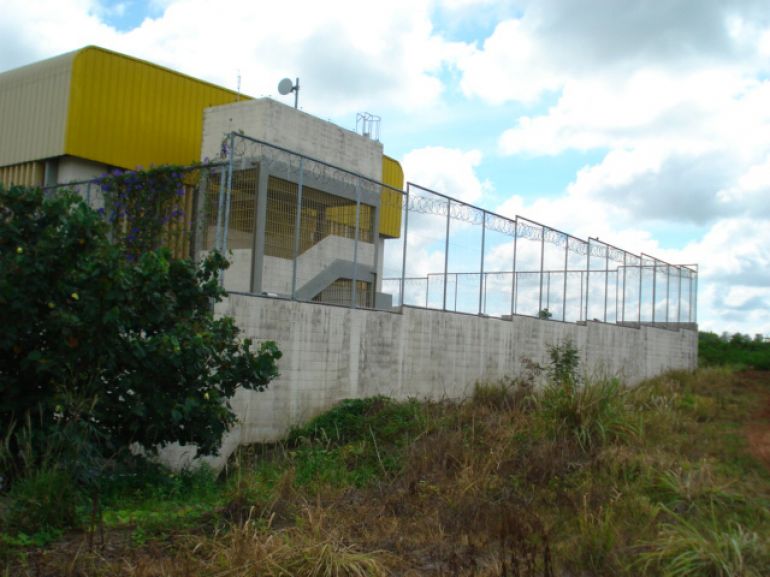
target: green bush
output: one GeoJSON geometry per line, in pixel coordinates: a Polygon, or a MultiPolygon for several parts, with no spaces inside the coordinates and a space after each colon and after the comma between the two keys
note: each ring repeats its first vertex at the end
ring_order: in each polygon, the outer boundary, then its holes
{"type": "Polygon", "coordinates": [[[419,403],[413,401],[399,402],[380,396],[362,399],[350,399],[344,400],[328,411],[314,418],[306,424],[291,431],[288,438],[289,445],[295,445],[303,440],[339,445],[375,438],[380,443],[388,443],[399,442],[411,433],[419,432],[422,424],[422,416],[419,403]]]}
{"type": "Polygon", "coordinates": [[[710,332],[699,332],[699,365],[704,366],[730,366],[763,370],[770,370],[770,341],[765,341],[762,335],[757,334],[754,338],[738,333],[731,335],[725,333],[721,336],[710,332]]]}
{"type": "MultiPolygon", "coordinates": [[[[230,318],[214,318],[212,305],[225,295],[218,282],[219,273],[228,263],[216,252],[199,266],[188,260],[172,259],[167,249],[128,253],[108,240],[106,223],[74,194],[62,194],[47,199],[41,190],[20,187],[0,188],[0,327],[0,423],[20,423],[33,414],[31,441],[42,454],[48,437],[66,428],[82,432],[78,453],[88,444],[103,458],[112,458],[136,442],[148,451],[171,442],[196,443],[199,453],[216,453],[223,435],[236,419],[227,402],[239,387],[262,391],[277,374],[276,362],[282,354],[270,341],[253,350],[251,340],[239,340],[239,330],[230,318]]],[[[15,434],[5,440],[4,474],[20,476],[19,467],[41,466],[24,458],[27,452],[15,434]]],[[[80,468],[83,477],[94,477],[92,464],[80,468]]]]}

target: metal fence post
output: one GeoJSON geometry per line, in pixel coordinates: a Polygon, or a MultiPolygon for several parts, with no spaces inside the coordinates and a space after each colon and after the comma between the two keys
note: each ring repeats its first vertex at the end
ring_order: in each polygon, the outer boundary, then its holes
{"type": "MultiPolygon", "coordinates": [[[[295,228],[293,242],[292,282],[291,285],[291,296],[292,300],[296,300],[296,294],[297,274],[300,245],[301,220],[302,212],[303,188],[303,182],[304,168],[303,157],[299,158],[299,169],[297,195],[297,202],[295,218],[295,228]]],[[[291,158],[289,158],[289,165],[291,162],[291,158]]]]}
{"type": "Polygon", "coordinates": [[[447,199],[447,212],[445,238],[445,252],[444,275],[443,298],[443,302],[442,309],[446,310],[448,274],[449,239],[450,229],[451,205],[451,199],[447,199]]]}
{"type": "Polygon", "coordinates": [[[678,265],[677,270],[678,274],[677,275],[678,280],[677,287],[677,323],[681,323],[681,293],[682,269],[678,265]]]}
{"type": "Polygon", "coordinates": [[[540,313],[543,309],[542,303],[543,299],[544,267],[544,255],[545,233],[545,227],[541,224],[541,243],[540,266],[540,279],[539,302],[539,306],[537,316],[540,317],[540,313]]]}
{"type": "Polygon", "coordinates": [[[355,191],[356,189],[356,202],[355,225],[355,233],[354,256],[353,272],[352,295],[352,304],[353,308],[358,308],[357,298],[358,252],[358,246],[360,234],[360,208],[361,200],[360,181],[356,179],[355,191]]]}
{"type": "Polygon", "coordinates": [[[225,188],[226,182],[226,170],[222,167],[220,170],[220,178],[217,211],[217,219],[215,241],[215,248],[218,252],[222,253],[222,237],[224,225],[225,188]]]}
{"type": "Polygon", "coordinates": [[[610,247],[605,242],[605,280],[604,303],[604,309],[603,322],[607,323],[608,294],[609,270],[609,259],[610,247]]]}
{"type": "Polygon", "coordinates": [[[625,314],[626,294],[627,272],[627,258],[628,254],[624,250],[623,257],[623,287],[622,292],[621,315],[621,322],[625,323],[625,314]]]}
{"type": "Polygon", "coordinates": [[[639,284],[639,294],[638,301],[639,299],[638,312],[638,322],[641,327],[641,318],[643,302],[642,298],[643,284],[643,275],[644,255],[642,252],[639,258],[639,277],[640,275],[639,284]]]}
{"type": "Polygon", "coordinates": [[[229,138],[228,163],[226,194],[226,199],[224,215],[223,248],[223,252],[227,253],[228,247],[228,243],[229,223],[231,206],[232,194],[233,167],[234,159],[234,149],[235,133],[230,133],[229,138]]]}
{"type": "Polygon", "coordinates": [[[697,323],[698,321],[698,266],[696,263],[695,268],[695,288],[693,291],[693,309],[692,322],[697,323]]]}
{"type": "Polygon", "coordinates": [[[484,273],[485,240],[486,228],[486,211],[482,211],[482,231],[481,248],[480,271],[479,296],[479,314],[483,314],[484,273]]]}
{"type": "Polygon", "coordinates": [[[565,235],[565,244],[564,267],[563,292],[562,306],[563,304],[562,317],[562,321],[566,323],[566,314],[567,292],[568,261],[569,237],[568,235],[565,235]]]}
{"type": "Polygon", "coordinates": [[[591,257],[591,239],[589,236],[587,243],[586,276],[586,283],[585,306],[585,321],[588,322],[589,318],[590,292],[590,279],[591,257]]]}
{"type": "Polygon", "coordinates": [[[656,307],[657,275],[657,260],[653,258],[653,274],[652,307],[652,322],[654,326],[656,319],[656,307]]]}
{"type": "Polygon", "coordinates": [[[668,325],[669,320],[670,298],[670,279],[671,265],[667,263],[666,270],[666,310],[665,321],[668,325]]]}
{"type": "Polygon", "coordinates": [[[518,216],[514,221],[513,255],[512,264],[512,281],[511,286],[512,290],[511,301],[511,316],[513,321],[513,317],[516,313],[516,296],[517,284],[516,279],[517,275],[516,270],[517,245],[518,233],[518,216]]]}
{"type": "MultiPolygon", "coordinates": [[[[406,266],[407,255],[408,225],[410,192],[411,183],[407,183],[407,189],[404,197],[402,191],[402,202],[404,202],[404,224],[403,247],[402,265],[401,288],[400,286],[401,294],[401,306],[405,306],[405,288],[406,266]]],[[[426,297],[426,309],[427,307],[427,295],[426,297]]],[[[427,284],[427,277],[426,279],[426,286],[427,284]]]]}

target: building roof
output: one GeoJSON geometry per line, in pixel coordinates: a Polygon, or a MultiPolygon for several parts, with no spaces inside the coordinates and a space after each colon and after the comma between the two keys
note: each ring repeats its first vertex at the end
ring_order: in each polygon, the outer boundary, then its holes
{"type": "Polygon", "coordinates": [[[0,124],[3,128],[3,137],[0,141],[0,167],[64,155],[70,155],[118,167],[131,168],[153,164],[187,164],[199,160],[203,109],[250,98],[241,94],[142,60],[93,46],[88,47],[0,74],[0,124]]]}

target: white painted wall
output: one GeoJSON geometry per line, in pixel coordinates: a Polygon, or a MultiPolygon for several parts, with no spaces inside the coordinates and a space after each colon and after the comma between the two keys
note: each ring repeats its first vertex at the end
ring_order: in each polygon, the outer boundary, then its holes
{"type": "Polygon", "coordinates": [[[209,108],[204,111],[204,120],[201,159],[213,159],[219,157],[223,140],[231,131],[241,131],[248,136],[330,163],[381,182],[383,149],[382,144],[269,98],[263,98],[209,108]]]}
{"type": "Polygon", "coordinates": [[[57,182],[63,184],[74,182],[90,180],[106,173],[109,169],[108,165],[70,156],[64,156],[58,159],[57,182]]]}
{"type": "MultiPolygon", "coordinates": [[[[401,399],[412,397],[432,399],[461,398],[470,393],[476,381],[490,381],[519,374],[524,357],[546,364],[548,346],[571,340],[581,354],[582,365],[590,374],[617,375],[630,385],[672,369],[695,369],[697,362],[697,331],[646,327],[632,328],[594,322],[578,325],[517,316],[508,320],[405,307],[400,314],[240,295],[232,295],[216,309],[220,314],[233,316],[246,336],[256,340],[275,340],[284,355],[279,364],[281,375],[264,393],[239,391],[232,403],[241,423],[226,436],[220,456],[207,461],[220,468],[238,445],[280,439],[292,425],[299,424],[344,399],[380,395],[401,399]]],[[[192,451],[175,446],[164,451],[164,461],[180,467],[190,462],[192,451]]]]}
{"type": "MultiPolygon", "coordinates": [[[[297,288],[298,290],[328,267],[336,260],[346,260],[353,263],[355,240],[331,235],[301,254],[297,260],[297,288]]],[[[227,291],[250,292],[253,249],[236,249],[228,251],[227,257],[231,266],[224,272],[223,285],[227,291]]],[[[291,295],[293,268],[293,260],[276,257],[265,256],[263,264],[263,291],[285,296],[291,295]]],[[[359,242],[357,257],[359,263],[363,266],[373,267],[374,262],[374,244],[359,242]]],[[[201,258],[205,258],[207,251],[201,251],[201,258]]]]}

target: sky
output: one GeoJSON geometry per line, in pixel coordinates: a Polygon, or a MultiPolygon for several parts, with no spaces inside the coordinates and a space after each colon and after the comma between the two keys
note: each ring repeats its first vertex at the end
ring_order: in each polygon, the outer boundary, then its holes
{"type": "Polygon", "coordinates": [[[0,31],[0,72],[93,44],[154,62],[254,96],[270,96],[293,104],[293,95],[281,97],[276,88],[281,77],[301,78],[300,109],[354,130],[356,113],[365,111],[381,116],[380,137],[386,153],[402,161],[408,179],[507,216],[522,215],[582,238],[596,237],[634,253],[648,253],[672,264],[699,263],[698,321],[703,330],[770,334],[770,3],[764,0],[389,0],[378,2],[347,1],[179,0],[4,0],[0,31]]]}

